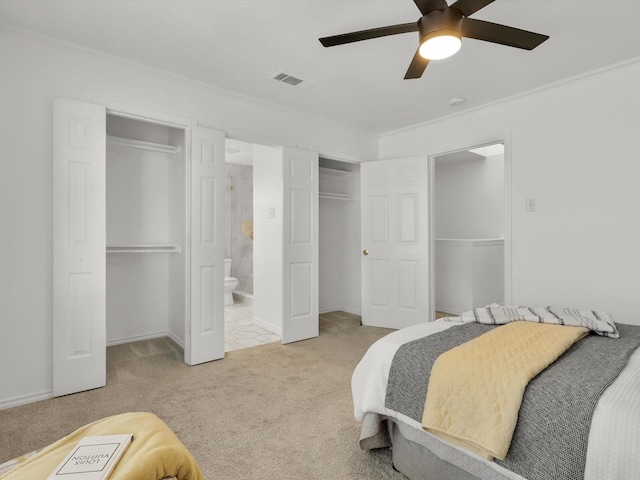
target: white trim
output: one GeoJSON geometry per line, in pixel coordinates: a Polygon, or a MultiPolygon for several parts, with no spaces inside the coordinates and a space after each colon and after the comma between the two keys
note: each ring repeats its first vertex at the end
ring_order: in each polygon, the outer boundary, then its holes
{"type": "Polygon", "coordinates": [[[451,316],[458,316],[462,315],[463,312],[458,310],[454,308],[450,308],[437,305],[436,306],[436,311],[442,312],[445,313],[449,313],[453,315],[451,316]]]}
{"type": "Polygon", "coordinates": [[[167,331],[159,331],[161,332],[150,333],[148,334],[136,335],[109,340],[107,342],[107,347],[109,347],[123,344],[153,339],[165,337],[171,337],[173,340],[173,336],[167,331]]]}
{"type": "MultiPolygon", "coordinates": [[[[427,121],[380,133],[375,133],[333,120],[265,101],[235,92],[198,80],[120,57],[47,35],[35,31],[6,24],[0,21],[0,29],[10,34],[27,38],[72,52],[127,65],[170,78],[188,83],[231,99],[278,110],[287,113],[299,115],[361,135],[378,140],[417,129],[446,120],[516,100],[593,76],[640,63],[640,56],[635,57],[566,78],[501,99],[427,121]]],[[[347,160],[339,152],[331,153],[327,152],[323,157],[347,160]]],[[[227,131],[223,126],[213,126],[217,129],[227,131]]],[[[362,161],[348,155],[353,161],[358,163],[362,161]]]]}
{"type": "Polygon", "coordinates": [[[170,338],[174,343],[184,350],[184,341],[180,339],[171,332],[167,332],[166,336],[170,338]]]}
{"type": "MultiPolygon", "coordinates": [[[[247,95],[240,94],[206,82],[165,70],[150,66],[115,55],[67,41],[31,30],[8,25],[0,21],[0,28],[10,34],[25,37],[76,53],[130,66],[158,75],[184,82],[215,93],[226,98],[245,103],[277,110],[285,113],[298,115],[360,135],[375,139],[379,138],[378,134],[363,130],[351,125],[340,123],[330,119],[310,114],[302,110],[298,110],[255,98],[247,95]]],[[[222,126],[211,126],[215,129],[224,130],[222,126]]]]}
{"type": "Polygon", "coordinates": [[[513,186],[512,179],[512,151],[511,134],[510,132],[503,135],[504,153],[503,157],[504,165],[504,262],[504,300],[505,304],[512,304],[512,243],[513,239],[512,230],[512,190],[513,186]]]}
{"type": "Polygon", "coordinates": [[[187,117],[173,114],[141,106],[124,103],[100,97],[95,97],[93,102],[105,106],[108,115],[118,116],[172,127],[185,129],[198,124],[197,120],[187,117]]]}
{"type": "Polygon", "coordinates": [[[435,315],[436,308],[435,303],[435,223],[434,219],[435,212],[434,208],[435,188],[435,160],[438,155],[430,155],[428,158],[427,174],[428,178],[428,190],[427,194],[428,200],[428,247],[428,275],[429,301],[430,307],[428,313],[428,321],[432,322],[436,320],[435,315]]]}
{"type": "Polygon", "coordinates": [[[253,317],[253,324],[270,332],[281,337],[282,337],[282,328],[280,327],[275,326],[260,319],[256,317],[253,317]]]}
{"type": "Polygon", "coordinates": [[[503,98],[467,109],[458,111],[452,114],[443,116],[395,130],[386,132],[379,134],[379,139],[396,135],[420,129],[426,126],[433,125],[454,118],[491,108],[500,104],[507,103],[550,90],[594,76],[596,76],[640,63],[640,55],[623,61],[605,66],[569,77],[538,87],[503,98]]]}
{"type": "Polygon", "coordinates": [[[47,390],[30,394],[13,397],[0,401],[0,410],[11,408],[43,400],[47,400],[53,398],[53,390],[47,390]]]}
{"type": "Polygon", "coordinates": [[[343,312],[348,313],[354,315],[361,316],[361,311],[359,311],[352,309],[344,307],[326,307],[328,308],[319,309],[319,314],[322,314],[336,312],[343,312]]]}
{"type": "Polygon", "coordinates": [[[482,246],[487,246],[504,245],[504,238],[476,239],[469,239],[435,238],[435,244],[439,246],[471,246],[475,247],[482,246]]]}

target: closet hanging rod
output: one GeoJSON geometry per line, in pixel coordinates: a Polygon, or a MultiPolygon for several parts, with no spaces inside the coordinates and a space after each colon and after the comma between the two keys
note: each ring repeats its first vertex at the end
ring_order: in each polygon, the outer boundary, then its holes
{"type": "Polygon", "coordinates": [[[180,147],[155,143],[136,140],[113,136],[107,136],[107,143],[111,144],[154,151],[173,154],[176,154],[180,152],[180,147]]]}
{"type": "Polygon", "coordinates": [[[353,174],[353,172],[346,170],[339,169],[326,167],[319,167],[319,171],[320,175],[323,175],[335,177],[342,177],[349,176],[353,174]]]}

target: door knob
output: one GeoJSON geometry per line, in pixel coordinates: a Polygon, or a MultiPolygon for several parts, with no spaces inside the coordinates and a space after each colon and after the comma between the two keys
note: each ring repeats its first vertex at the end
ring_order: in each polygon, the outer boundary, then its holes
{"type": "Polygon", "coordinates": [[[363,255],[367,256],[369,253],[367,249],[364,249],[362,252],[363,255]]]}

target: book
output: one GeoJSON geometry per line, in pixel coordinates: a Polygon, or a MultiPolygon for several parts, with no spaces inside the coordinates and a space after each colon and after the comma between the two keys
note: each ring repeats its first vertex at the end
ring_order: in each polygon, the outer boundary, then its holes
{"type": "Polygon", "coordinates": [[[133,439],[133,434],[121,434],[119,435],[112,435],[90,436],[82,438],[46,480],[104,480],[108,478],[123,454],[133,439]]]}

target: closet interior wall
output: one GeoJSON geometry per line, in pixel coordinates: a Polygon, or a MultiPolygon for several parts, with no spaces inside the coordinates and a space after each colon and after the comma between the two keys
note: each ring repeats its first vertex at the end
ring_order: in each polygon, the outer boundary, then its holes
{"type": "Polygon", "coordinates": [[[361,272],[360,245],[361,241],[360,182],[360,165],[323,158],[319,158],[319,309],[320,313],[338,310],[356,314],[361,314],[361,272]]]}
{"type": "Polygon", "coordinates": [[[106,194],[107,249],[106,258],[106,300],[107,344],[111,345],[167,335],[183,346],[185,336],[186,260],[186,163],[184,130],[113,115],[107,115],[106,194]]]}

